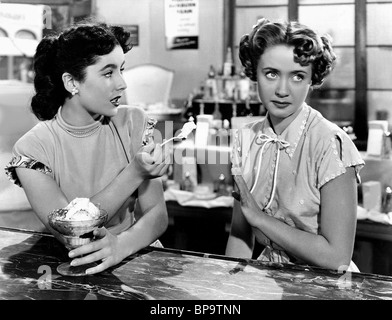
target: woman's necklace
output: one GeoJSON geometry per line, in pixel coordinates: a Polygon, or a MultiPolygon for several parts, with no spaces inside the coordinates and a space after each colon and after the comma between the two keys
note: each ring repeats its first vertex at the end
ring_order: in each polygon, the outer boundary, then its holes
{"type": "Polygon", "coordinates": [[[93,135],[99,128],[100,130],[100,126],[95,127],[91,129],[81,130],[74,130],[63,127],[59,122],[60,127],[64,130],[69,134],[74,137],[81,138],[87,137],[93,135]]]}
{"type": "Polygon", "coordinates": [[[66,132],[70,135],[77,138],[83,138],[88,137],[92,135],[99,130],[102,126],[102,120],[104,116],[102,114],[99,119],[93,123],[89,125],[81,127],[75,127],[70,125],[65,122],[61,115],[61,107],[60,107],[56,117],[57,122],[60,127],[66,132]]]}

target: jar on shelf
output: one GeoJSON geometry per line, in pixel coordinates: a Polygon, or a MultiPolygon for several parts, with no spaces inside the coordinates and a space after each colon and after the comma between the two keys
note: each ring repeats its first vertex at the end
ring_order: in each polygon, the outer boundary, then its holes
{"type": "Polygon", "coordinates": [[[188,171],[186,171],[184,177],[184,178],[181,183],[180,188],[180,189],[184,191],[193,192],[194,188],[194,187],[193,183],[191,179],[190,172],[188,171]]]}

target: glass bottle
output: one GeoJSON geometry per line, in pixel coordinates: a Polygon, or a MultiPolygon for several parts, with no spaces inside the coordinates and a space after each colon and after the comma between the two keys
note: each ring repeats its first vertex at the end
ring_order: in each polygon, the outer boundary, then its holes
{"type": "Polygon", "coordinates": [[[250,99],[250,82],[248,78],[246,76],[244,72],[241,72],[240,75],[240,79],[238,82],[238,99],[242,101],[246,101],[250,99]]]}
{"type": "Polygon", "coordinates": [[[216,193],[221,196],[225,196],[228,195],[227,185],[225,176],[222,172],[219,176],[216,186],[216,193]]]}
{"type": "Polygon", "coordinates": [[[225,61],[223,67],[223,76],[228,77],[233,75],[233,70],[234,64],[233,60],[232,51],[231,47],[228,47],[226,53],[225,61]]]}
{"type": "Polygon", "coordinates": [[[222,118],[222,112],[221,114],[219,107],[220,109],[220,105],[218,101],[215,101],[214,107],[213,118],[215,120],[221,120],[222,118]]]}
{"type": "Polygon", "coordinates": [[[385,190],[385,198],[383,208],[383,212],[386,213],[392,212],[392,188],[389,186],[387,186],[385,190]]]}
{"type": "Polygon", "coordinates": [[[196,113],[194,109],[193,101],[194,97],[194,93],[190,93],[184,103],[184,105],[183,107],[185,111],[184,116],[186,119],[191,117],[196,116],[196,113]]]}
{"type": "Polygon", "coordinates": [[[192,192],[194,188],[193,183],[191,180],[190,173],[191,172],[187,171],[186,170],[184,178],[181,184],[181,188],[180,189],[185,191],[192,192]]]}
{"type": "Polygon", "coordinates": [[[206,80],[205,86],[205,90],[204,99],[211,100],[216,100],[218,96],[217,87],[216,77],[216,73],[214,68],[211,64],[208,74],[208,78],[206,80]]]}
{"type": "Polygon", "coordinates": [[[223,128],[219,128],[217,134],[217,145],[221,146],[225,146],[228,147],[229,145],[229,128],[230,124],[228,120],[224,118],[223,123],[223,128]]]}

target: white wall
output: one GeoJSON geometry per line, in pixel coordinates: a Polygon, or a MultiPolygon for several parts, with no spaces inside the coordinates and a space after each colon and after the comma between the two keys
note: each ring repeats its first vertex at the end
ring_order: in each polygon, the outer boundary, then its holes
{"type": "Polygon", "coordinates": [[[139,25],[139,46],[135,47],[126,55],[126,68],[143,63],[155,63],[174,70],[175,74],[171,97],[173,101],[181,104],[194,89],[199,86],[201,81],[206,78],[210,64],[220,68],[223,62],[223,35],[224,29],[223,16],[224,0],[199,0],[199,49],[185,50],[167,50],[165,43],[165,31],[164,0],[95,0],[93,11],[98,18],[109,23],[139,25]]]}
{"type": "Polygon", "coordinates": [[[150,18],[150,0],[120,0],[96,0],[94,3],[93,14],[99,19],[111,24],[130,25],[139,25],[139,46],[135,47],[127,54],[126,62],[127,68],[136,64],[150,62],[150,32],[149,28],[150,18]]]}

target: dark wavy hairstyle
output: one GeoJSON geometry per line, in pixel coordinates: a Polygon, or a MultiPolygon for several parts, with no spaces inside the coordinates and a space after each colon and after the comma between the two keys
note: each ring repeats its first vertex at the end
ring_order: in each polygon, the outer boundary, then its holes
{"type": "Polygon", "coordinates": [[[129,43],[130,37],[130,33],[120,26],[110,26],[104,23],[83,22],[72,26],[62,32],[58,35],[51,35],[42,39],[37,47],[33,62],[33,66],[35,74],[34,80],[35,94],[32,99],[31,106],[33,112],[39,120],[50,120],[55,116],[59,108],[70,94],[65,88],[62,79],[62,75],[65,71],[69,73],[78,81],[84,81],[86,74],[86,68],[96,62],[99,57],[110,53],[116,46],[120,45],[125,53],[129,51],[132,47],[129,43]]]}
{"type": "Polygon", "coordinates": [[[312,71],[311,86],[321,86],[325,78],[332,70],[335,64],[336,56],[332,49],[330,37],[328,35],[320,36],[313,30],[295,21],[283,23],[271,22],[264,18],[258,21],[250,34],[246,34],[240,39],[239,57],[244,68],[244,73],[253,81],[257,81],[257,66],[261,56],[267,48],[276,45],[284,44],[289,46],[293,46],[294,61],[302,66],[307,66],[311,63],[312,71]]]}

